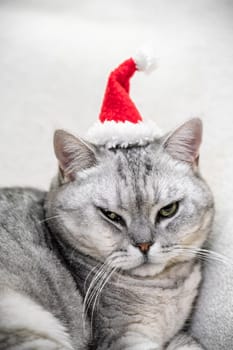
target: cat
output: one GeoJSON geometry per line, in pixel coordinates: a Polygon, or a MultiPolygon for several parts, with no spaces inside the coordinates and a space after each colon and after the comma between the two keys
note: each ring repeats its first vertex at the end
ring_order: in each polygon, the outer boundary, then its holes
{"type": "Polygon", "coordinates": [[[191,314],[201,279],[201,267],[198,257],[198,253],[211,231],[214,212],[214,203],[212,193],[200,174],[198,163],[202,132],[202,123],[197,117],[188,121],[174,131],[145,145],[132,145],[126,148],[117,147],[112,149],[94,145],[61,130],[55,131],[54,148],[59,164],[59,173],[53,180],[48,194],[30,189],[2,189],[0,196],[0,349],[15,350],[38,349],[155,350],[199,350],[203,347],[185,331],[185,325],[191,314]]]}

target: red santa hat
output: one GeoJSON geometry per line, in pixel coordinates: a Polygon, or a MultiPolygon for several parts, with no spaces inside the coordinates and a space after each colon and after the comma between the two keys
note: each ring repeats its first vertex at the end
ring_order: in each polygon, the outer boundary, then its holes
{"type": "Polygon", "coordinates": [[[155,68],[156,64],[155,60],[145,53],[140,52],[135,58],[131,58],[125,61],[110,74],[105,93],[102,106],[99,117],[99,121],[92,126],[88,131],[86,137],[89,141],[95,144],[105,146],[108,148],[121,147],[127,147],[130,145],[143,145],[161,136],[161,131],[153,121],[143,121],[143,120],[139,112],[129,95],[130,79],[136,71],[142,71],[149,72],[155,68]]]}

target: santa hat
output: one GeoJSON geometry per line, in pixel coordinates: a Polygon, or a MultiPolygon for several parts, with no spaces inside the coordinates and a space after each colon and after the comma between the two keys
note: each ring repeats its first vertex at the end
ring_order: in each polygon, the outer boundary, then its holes
{"type": "Polygon", "coordinates": [[[143,145],[148,143],[161,136],[161,131],[153,121],[144,121],[134,103],[130,98],[129,93],[130,79],[136,71],[142,71],[149,72],[155,68],[156,64],[155,60],[151,58],[148,54],[140,52],[135,58],[131,58],[125,61],[110,74],[105,93],[101,110],[99,117],[99,121],[92,126],[88,131],[86,137],[92,143],[110,148],[119,147],[127,147],[130,145],[143,145]]]}

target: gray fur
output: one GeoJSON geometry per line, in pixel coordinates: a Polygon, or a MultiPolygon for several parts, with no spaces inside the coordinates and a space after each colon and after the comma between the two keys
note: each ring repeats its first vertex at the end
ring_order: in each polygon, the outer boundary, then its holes
{"type": "Polygon", "coordinates": [[[61,131],[55,134],[55,151],[62,171],[54,180],[46,199],[45,208],[46,221],[42,222],[44,217],[43,208],[44,194],[27,190],[4,190],[2,194],[0,239],[2,252],[0,256],[1,271],[0,284],[3,289],[8,288],[27,296],[52,314],[65,328],[74,349],[85,349],[85,336],[82,332],[82,323],[88,329],[90,323],[89,349],[108,350],[144,349],[191,350],[202,348],[186,334],[179,334],[190,314],[197,294],[201,276],[200,264],[196,258],[198,249],[203,245],[211,229],[213,214],[213,200],[210,190],[200,175],[197,165],[201,135],[200,121],[196,120],[189,122],[167,138],[163,138],[147,145],[113,149],[98,148],[61,131]],[[175,201],[179,201],[179,208],[175,216],[169,219],[156,219],[160,209],[175,201]],[[123,222],[111,222],[99,208],[118,213],[123,218],[123,222]],[[147,242],[151,245],[147,256],[138,249],[138,244],[147,242]],[[174,153],[174,145],[179,142],[179,153],[174,153]],[[10,213],[6,218],[4,212],[10,213]]]}
{"type": "MultiPolygon", "coordinates": [[[[7,317],[11,318],[14,315],[7,315],[3,308],[4,296],[9,296],[12,291],[20,295],[27,296],[57,318],[66,329],[70,336],[74,349],[84,349],[84,337],[82,334],[82,324],[81,319],[82,305],[82,300],[71,275],[63,265],[56,255],[55,250],[51,245],[50,233],[45,224],[43,206],[45,193],[36,190],[28,189],[19,189],[2,189],[0,193],[0,216],[1,220],[0,227],[0,350],[7,349],[7,350],[20,349],[31,349],[31,347],[27,348],[27,342],[37,341],[39,336],[36,331],[25,329],[19,326],[13,326],[8,328],[6,321],[7,317]]],[[[60,349],[59,345],[54,343],[45,336],[43,336],[45,344],[37,349],[60,349]],[[51,343],[48,347],[47,341],[51,343]]],[[[27,318],[27,314],[22,314],[22,319],[27,318]]]]}

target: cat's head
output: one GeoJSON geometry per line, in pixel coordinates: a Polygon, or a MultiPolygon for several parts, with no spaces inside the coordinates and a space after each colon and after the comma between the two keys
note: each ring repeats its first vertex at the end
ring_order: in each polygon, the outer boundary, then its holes
{"type": "Polygon", "coordinates": [[[56,132],[54,137],[55,153],[59,162],[60,171],[57,180],[52,186],[48,202],[48,216],[54,219],[62,239],[67,241],[75,249],[100,261],[135,275],[144,276],[152,276],[164,270],[168,265],[193,258],[196,248],[200,247],[206,239],[210,230],[213,216],[213,199],[210,190],[200,175],[198,167],[199,149],[202,136],[202,123],[198,118],[194,118],[184,124],[174,131],[148,145],[109,149],[102,147],[97,147],[60,130],[56,132]]]}

